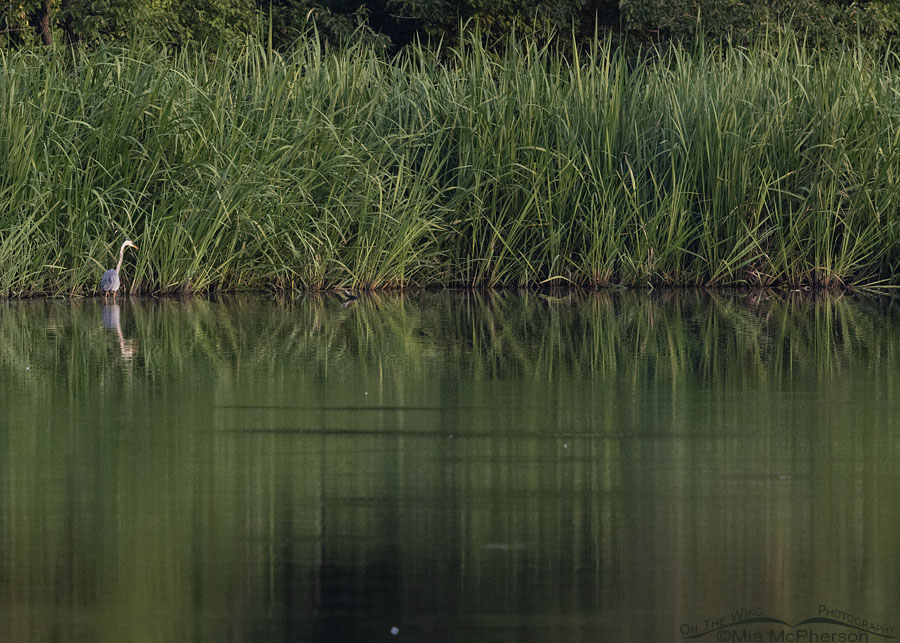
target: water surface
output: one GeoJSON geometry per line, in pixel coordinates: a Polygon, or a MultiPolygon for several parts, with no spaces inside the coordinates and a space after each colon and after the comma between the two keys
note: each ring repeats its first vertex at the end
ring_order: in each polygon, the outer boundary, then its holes
{"type": "Polygon", "coordinates": [[[778,624],[736,625],[747,615],[795,624],[829,611],[864,619],[866,625],[814,624],[822,632],[868,633],[870,641],[900,634],[900,420],[900,306],[890,299],[688,294],[544,294],[365,296],[348,304],[337,297],[127,300],[113,307],[96,300],[4,302],[0,311],[0,641],[621,641],[736,640],[742,630],[765,632],[778,624]]]}

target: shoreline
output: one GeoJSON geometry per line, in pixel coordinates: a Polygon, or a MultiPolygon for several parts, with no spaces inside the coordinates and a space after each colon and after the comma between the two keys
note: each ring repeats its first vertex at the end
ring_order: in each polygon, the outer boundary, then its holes
{"type": "MultiPolygon", "coordinates": [[[[222,296],[233,297],[296,297],[334,296],[345,301],[361,300],[369,296],[380,297],[439,294],[444,293],[484,295],[505,294],[532,294],[540,296],[559,294],[567,297],[571,295],[617,295],[626,293],[651,297],[684,294],[722,295],[726,294],[789,296],[800,295],[811,298],[870,297],[881,297],[892,298],[900,295],[897,286],[816,287],[808,286],[801,287],[769,286],[764,287],[740,285],[710,286],[621,286],[614,285],[604,287],[570,286],[521,287],[515,286],[476,287],[456,286],[428,286],[420,287],[357,289],[342,287],[311,289],[284,289],[214,290],[182,292],[142,292],[119,295],[115,303],[134,298],[143,300],[154,299],[186,299],[196,297],[207,300],[222,296]]],[[[89,300],[104,299],[102,294],[96,292],[83,294],[37,294],[22,296],[0,296],[0,301],[8,302],[46,300],[89,300]]]]}

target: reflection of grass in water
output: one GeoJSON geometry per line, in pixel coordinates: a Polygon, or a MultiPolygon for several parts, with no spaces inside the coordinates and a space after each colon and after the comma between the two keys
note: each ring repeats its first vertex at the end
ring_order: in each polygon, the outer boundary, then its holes
{"type": "Polygon", "coordinates": [[[654,54],[630,60],[604,42],[595,42],[575,61],[531,42],[492,55],[475,35],[441,60],[415,45],[389,64],[363,43],[323,52],[312,33],[289,55],[272,57],[253,42],[227,51],[165,54],[151,47],[107,47],[66,56],[18,49],[0,56],[0,204],[0,295],[92,292],[123,236],[135,237],[141,250],[125,264],[125,285],[140,291],[171,292],[198,290],[351,286],[579,284],[857,284],[896,280],[899,243],[894,205],[900,198],[894,105],[897,81],[891,66],[858,51],[818,54],[785,36],[781,48],[654,54]]]}
{"type": "MultiPolygon", "coordinates": [[[[102,327],[97,301],[34,301],[8,305],[0,319],[0,369],[11,392],[0,424],[5,456],[0,472],[0,537],[7,601],[21,606],[10,640],[39,640],[53,624],[33,614],[42,606],[62,620],[91,622],[92,640],[191,640],[196,633],[257,626],[277,611],[320,605],[330,586],[342,596],[364,594],[372,583],[422,575],[476,580],[496,569],[498,554],[514,573],[519,562],[560,570],[566,589],[544,606],[562,613],[641,573],[640,541],[627,530],[633,506],[660,492],[658,521],[671,503],[688,516],[662,539],[681,542],[712,560],[723,561],[722,542],[701,526],[722,522],[713,503],[683,504],[671,489],[702,488],[710,477],[736,472],[728,487],[780,495],[773,485],[816,483],[815,516],[840,518],[859,510],[846,488],[802,458],[785,469],[782,440],[804,438],[766,409],[767,396],[755,407],[703,416],[710,389],[750,394],[775,382],[775,394],[825,386],[839,392],[845,378],[895,394],[898,348],[896,303],[887,299],[777,297],[666,292],[660,296],[575,293],[553,296],[491,293],[364,296],[350,309],[331,296],[265,301],[258,298],[129,300],[122,306],[122,333],[138,347],[133,361],[122,361],[115,334],[102,327]],[[351,420],[308,411],[222,409],[250,398],[264,407],[272,399],[314,409],[331,393],[340,401],[374,384],[367,404],[446,406],[446,413],[413,416],[368,414],[351,420]],[[672,419],[687,410],[665,396],[680,390],[707,432],[718,432],[706,452],[697,440],[671,441],[672,419]],[[495,396],[512,390],[537,409],[503,409],[505,421],[525,424],[521,437],[496,431],[495,396]],[[567,570],[593,569],[606,585],[586,590],[566,577],[567,570]],[[382,542],[403,549],[400,567],[383,579],[382,542]],[[770,424],[753,443],[741,442],[741,422],[770,424]],[[239,431],[278,426],[313,426],[309,435],[239,431]],[[465,564],[444,557],[447,532],[465,554],[465,564]],[[396,493],[436,523],[412,520],[396,493]],[[327,428],[348,423],[369,433],[329,435],[327,428]],[[798,472],[800,482],[778,482],[782,471],[798,472]],[[425,438],[414,435],[426,422],[437,423],[425,438]],[[285,606],[286,587],[304,590],[285,606]],[[436,437],[469,426],[454,439],[436,437]],[[293,565],[310,572],[299,582],[293,565]],[[592,437],[569,434],[576,427],[592,437]]],[[[876,413],[866,419],[863,451],[854,429],[826,435],[841,452],[866,463],[861,484],[896,455],[883,447],[885,417],[876,413]]],[[[734,550],[761,548],[752,516],[739,526],[734,550]]],[[[790,519],[770,527],[778,546],[791,547],[790,519]]],[[[545,578],[540,567],[507,578],[514,588],[545,578]]],[[[827,556],[826,565],[803,568],[826,586],[836,559],[827,556]]],[[[857,561],[861,545],[852,533],[842,554],[857,561]]],[[[878,550],[890,563],[896,547],[877,538],[878,550]]],[[[891,494],[870,493],[870,502],[894,504],[891,494]]],[[[697,559],[697,573],[722,574],[697,559]]],[[[755,580],[737,576],[742,588],[755,580]]]]}
{"type": "Polygon", "coordinates": [[[69,390],[87,390],[99,379],[117,387],[124,376],[130,383],[187,377],[190,372],[223,377],[238,366],[257,368],[301,360],[307,373],[323,377],[328,366],[349,360],[373,367],[392,357],[405,366],[387,374],[400,380],[412,372],[424,376],[441,367],[441,359],[460,364],[475,381],[507,376],[548,381],[561,371],[585,378],[628,377],[636,382],[654,376],[720,384],[731,379],[786,378],[796,370],[836,379],[846,367],[859,366],[889,377],[899,348],[891,330],[896,306],[890,299],[669,292],[657,295],[570,292],[561,297],[530,293],[477,292],[452,295],[366,295],[348,309],[333,295],[265,300],[253,297],[174,300],[130,300],[122,307],[122,334],[137,345],[135,368],[125,369],[113,358],[118,352],[113,333],[99,325],[100,307],[93,301],[35,301],[9,306],[0,321],[0,356],[10,382],[25,383],[44,378],[50,387],[64,371],[69,390]]]}

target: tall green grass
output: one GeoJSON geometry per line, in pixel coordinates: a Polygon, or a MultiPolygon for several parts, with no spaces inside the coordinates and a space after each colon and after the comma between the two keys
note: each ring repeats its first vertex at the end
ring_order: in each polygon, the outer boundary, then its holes
{"type": "Polygon", "coordinates": [[[364,43],[327,50],[311,35],[285,56],[252,42],[235,50],[171,52],[139,44],[77,53],[63,49],[0,51],[0,296],[93,292],[124,237],[131,236],[141,248],[126,258],[124,281],[129,290],[157,292],[230,289],[350,287],[584,285],[896,285],[899,265],[900,81],[895,58],[875,58],[860,49],[819,54],[788,38],[776,47],[644,54],[632,59],[599,40],[575,57],[524,42],[493,55],[474,37],[441,56],[414,46],[390,62],[364,43]]]}

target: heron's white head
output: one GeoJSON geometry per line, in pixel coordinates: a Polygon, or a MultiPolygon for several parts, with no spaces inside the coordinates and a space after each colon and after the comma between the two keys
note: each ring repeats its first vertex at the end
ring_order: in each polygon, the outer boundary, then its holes
{"type": "Polygon", "coordinates": [[[130,239],[126,239],[124,242],[123,246],[126,247],[131,247],[136,249],[138,248],[130,239]]]}

